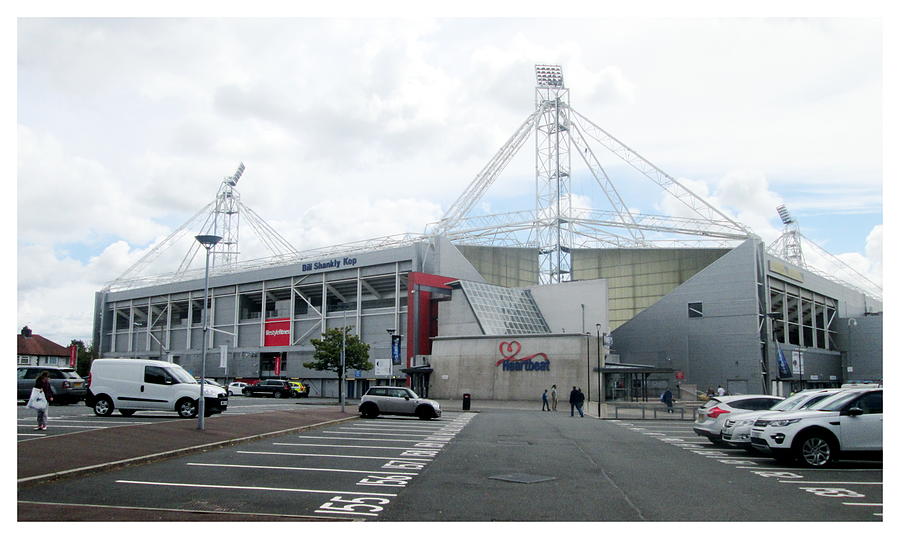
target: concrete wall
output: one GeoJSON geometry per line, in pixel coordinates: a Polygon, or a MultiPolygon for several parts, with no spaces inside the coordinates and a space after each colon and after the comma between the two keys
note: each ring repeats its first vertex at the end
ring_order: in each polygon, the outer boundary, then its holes
{"type": "Polygon", "coordinates": [[[572,386],[579,386],[587,395],[588,374],[589,368],[587,361],[589,350],[590,337],[574,334],[559,335],[458,337],[435,337],[430,363],[434,371],[430,378],[429,394],[431,398],[446,399],[461,399],[464,393],[470,393],[473,399],[518,400],[533,400],[539,406],[542,392],[553,384],[557,385],[562,403],[567,401],[572,386]],[[497,362],[507,357],[524,358],[540,353],[545,355],[532,358],[532,365],[549,360],[549,370],[505,370],[497,362]]]}
{"type": "Polygon", "coordinates": [[[549,285],[534,286],[529,289],[542,314],[550,327],[552,333],[596,333],[596,324],[601,324],[601,332],[609,332],[609,324],[607,304],[607,284],[605,280],[575,281],[549,285]]]}

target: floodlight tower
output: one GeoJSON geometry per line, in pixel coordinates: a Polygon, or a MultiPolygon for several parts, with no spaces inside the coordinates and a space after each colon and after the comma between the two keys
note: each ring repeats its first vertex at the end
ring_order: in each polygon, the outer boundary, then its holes
{"type": "Polygon", "coordinates": [[[564,86],[561,65],[535,65],[536,78],[535,107],[541,112],[535,123],[536,137],[536,202],[537,220],[535,226],[536,237],[539,248],[539,278],[541,284],[564,282],[571,279],[571,257],[570,250],[573,244],[573,232],[570,220],[572,205],[570,194],[571,146],[569,111],[569,90],[564,86]]]}
{"type": "Polygon", "coordinates": [[[784,230],[781,238],[782,248],[781,255],[787,261],[800,267],[806,267],[802,251],[800,239],[799,226],[797,222],[790,214],[785,205],[780,205],[776,209],[784,225],[784,230]]]}
{"type": "Polygon", "coordinates": [[[210,253],[211,257],[211,267],[233,266],[237,262],[239,253],[240,201],[240,193],[234,188],[245,170],[245,165],[241,162],[233,175],[224,179],[218,191],[213,212],[213,230],[209,233],[222,237],[221,241],[213,247],[210,253]]]}

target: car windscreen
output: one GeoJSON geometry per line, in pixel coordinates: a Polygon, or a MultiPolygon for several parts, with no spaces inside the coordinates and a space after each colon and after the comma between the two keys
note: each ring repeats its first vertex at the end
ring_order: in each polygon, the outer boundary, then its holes
{"type": "Polygon", "coordinates": [[[836,411],[840,410],[849,402],[857,397],[862,393],[855,391],[844,392],[838,393],[829,398],[822,401],[808,408],[811,410],[836,411]]]}
{"type": "Polygon", "coordinates": [[[186,371],[181,367],[177,365],[171,365],[167,367],[170,374],[175,378],[178,383],[193,384],[198,384],[198,382],[186,371]]]}
{"type": "Polygon", "coordinates": [[[809,394],[798,393],[779,402],[770,409],[772,410],[785,411],[797,409],[803,405],[805,401],[809,398],[809,394]]]}

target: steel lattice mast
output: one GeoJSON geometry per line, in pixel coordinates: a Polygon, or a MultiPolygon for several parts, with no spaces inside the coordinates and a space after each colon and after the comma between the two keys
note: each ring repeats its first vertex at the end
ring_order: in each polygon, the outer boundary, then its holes
{"type": "Polygon", "coordinates": [[[537,84],[535,91],[535,109],[539,115],[535,125],[536,187],[536,212],[535,230],[539,257],[539,278],[541,284],[564,282],[571,279],[571,250],[573,243],[573,234],[571,220],[571,140],[569,134],[568,108],[569,92],[564,84],[561,66],[537,65],[535,69],[537,84]]]}

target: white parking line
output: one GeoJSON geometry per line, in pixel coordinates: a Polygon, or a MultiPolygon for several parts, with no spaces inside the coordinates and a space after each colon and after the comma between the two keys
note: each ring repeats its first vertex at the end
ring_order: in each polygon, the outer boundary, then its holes
{"type": "MultiPolygon", "coordinates": [[[[267,469],[278,470],[305,471],[316,471],[346,473],[379,474],[385,474],[384,470],[371,471],[327,468],[315,468],[301,467],[279,466],[247,465],[229,464],[201,463],[190,463],[189,461],[188,466],[220,467],[233,468],[267,469]]],[[[392,471],[391,475],[418,475],[418,472],[396,472],[392,471]]]]}
{"type": "Polygon", "coordinates": [[[340,440],[370,441],[391,442],[395,442],[418,443],[423,440],[399,440],[389,439],[367,438],[336,437],[330,436],[297,436],[297,438],[308,439],[317,439],[340,440]]]}
{"type": "Polygon", "coordinates": [[[292,443],[276,442],[271,445],[286,446],[294,446],[317,447],[330,447],[351,448],[374,449],[397,450],[419,450],[422,448],[412,447],[402,447],[380,446],[375,446],[336,444],[312,444],[292,443]]]}
{"type": "Polygon", "coordinates": [[[882,507],[884,503],[876,503],[872,502],[868,503],[864,502],[841,502],[845,505],[858,506],[873,506],[882,507]]]}
{"type": "Polygon", "coordinates": [[[159,482],[153,482],[129,480],[117,480],[116,483],[155,486],[177,487],[200,488],[225,489],[246,490],[269,491],[295,492],[302,493],[327,494],[369,496],[379,496],[396,497],[397,493],[377,493],[345,491],[336,491],[273,487],[263,487],[240,485],[221,485],[182,483],[159,482]]]}
{"type": "Polygon", "coordinates": [[[334,458],[372,459],[388,460],[431,461],[434,459],[426,458],[394,457],[368,456],[340,455],[324,454],[312,454],[300,453],[278,452],[252,451],[237,451],[237,453],[248,454],[270,455],[289,456],[321,457],[334,458]]]}
{"type": "MultiPolygon", "coordinates": [[[[394,435],[386,432],[371,432],[357,431],[353,431],[349,433],[356,434],[367,434],[387,436],[418,436],[425,437],[434,436],[431,434],[411,434],[407,433],[394,435]]],[[[347,432],[331,431],[323,431],[323,433],[342,434],[347,434],[347,432]]]]}
{"type": "Polygon", "coordinates": [[[778,482],[789,483],[819,484],[828,484],[851,485],[882,485],[884,482],[867,482],[863,481],[859,482],[845,481],[823,481],[801,480],[781,480],[778,482]]]}

